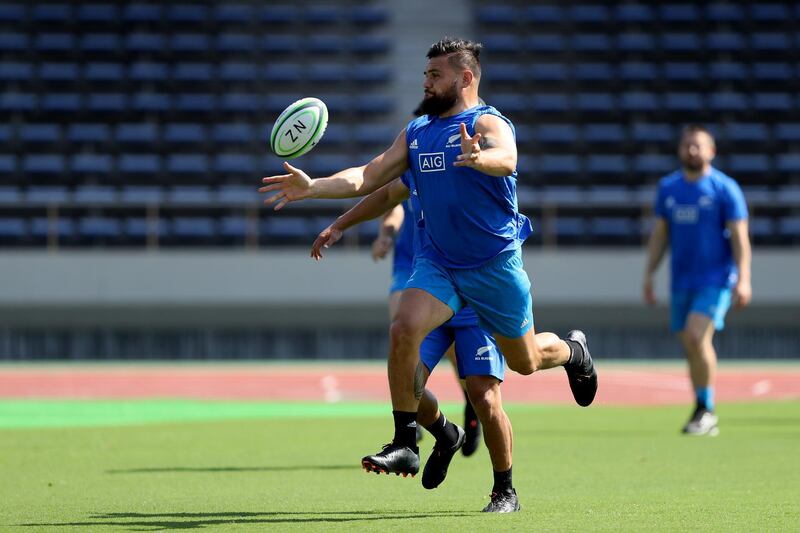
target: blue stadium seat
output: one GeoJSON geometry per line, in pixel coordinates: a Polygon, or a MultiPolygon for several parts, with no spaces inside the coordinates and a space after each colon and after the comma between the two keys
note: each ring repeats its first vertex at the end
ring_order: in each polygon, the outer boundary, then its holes
{"type": "Polygon", "coordinates": [[[0,22],[18,23],[25,19],[25,4],[11,4],[5,3],[0,5],[0,22]]]}
{"type": "MultiPolygon", "coordinates": [[[[174,186],[167,196],[167,202],[176,205],[211,205],[212,197],[209,187],[193,185],[195,186],[174,186]]],[[[192,165],[198,168],[196,165],[192,165]]]]}
{"type": "Polygon", "coordinates": [[[662,176],[666,174],[678,166],[675,156],[658,154],[640,154],[635,156],[634,161],[634,169],[637,173],[648,174],[656,174],[662,176]]]}
{"type": "Polygon", "coordinates": [[[59,238],[71,238],[75,233],[75,224],[73,220],[68,218],[60,217],[51,222],[48,218],[37,217],[31,220],[30,225],[30,231],[31,235],[38,238],[42,238],[46,237],[52,233],[59,238]]]}
{"type": "Polygon", "coordinates": [[[670,92],[664,95],[664,107],[671,111],[686,112],[701,112],[705,107],[705,102],[703,102],[703,95],[699,93],[681,92],[670,92]]]}
{"type": "MultiPolygon", "coordinates": [[[[263,100],[259,94],[251,93],[242,93],[237,92],[233,93],[224,93],[220,102],[220,109],[227,112],[258,112],[262,109],[263,100]]],[[[288,105],[288,103],[283,106],[288,105]]]]}
{"type": "Polygon", "coordinates": [[[775,136],[777,140],[781,141],[796,142],[800,142],[800,123],[796,122],[791,123],[779,123],[775,125],[775,136]]]}
{"type": "Polygon", "coordinates": [[[390,49],[390,41],[387,37],[380,35],[375,35],[355,34],[350,41],[350,51],[356,54],[362,54],[366,55],[371,54],[386,54],[390,49]]]}
{"type": "Polygon", "coordinates": [[[579,158],[573,155],[543,155],[539,160],[538,169],[542,174],[565,175],[577,175],[580,170],[580,165],[579,158]]]}
{"type": "Polygon", "coordinates": [[[219,77],[222,81],[231,82],[253,82],[258,81],[260,77],[257,64],[246,62],[225,62],[220,65],[219,70],[219,77]]]}
{"type": "Polygon", "coordinates": [[[244,217],[238,216],[227,216],[221,218],[219,222],[219,234],[224,237],[231,238],[237,238],[245,236],[249,231],[249,223],[244,217]]]}
{"type": "Polygon", "coordinates": [[[5,82],[21,82],[30,80],[33,76],[33,69],[31,64],[26,62],[18,62],[4,61],[0,63],[0,81],[5,82]]]}
{"type": "Polygon", "coordinates": [[[525,47],[532,52],[561,52],[566,46],[563,36],[560,34],[535,33],[525,37],[525,47]]]}
{"type": "Polygon", "coordinates": [[[107,217],[90,216],[84,217],[78,220],[78,232],[80,236],[87,238],[111,238],[119,236],[122,232],[122,227],[120,221],[116,219],[107,217]]]}
{"type": "Polygon", "coordinates": [[[172,220],[171,228],[171,232],[173,236],[184,239],[209,239],[214,237],[216,233],[216,220],[206,217],[177,217],[172,220]]]}
{"type": "Polygon", "coordinates": [[[136,81],[165,81],[168,77],[168,70],[166,64],[147,61],[138,61],[133,63],[129,67],[129,79],[136,81]]]}
{"type": "Polygon", "coordinates": [[[212,132],[212,140],[217,143],[224,144],[245,144],[253,142],[257,137],[253,128],[250,124],[244,123],[224,123],[214,125],[212,132]]]}
{"type": "Polygon", "coordinates": [[[758,62],[753,65],[753,75],[756,80],[763,81],[788,81],[792,79],[794,75],[793,70],[788,63],[766,62],[758,62]]]}
{"type": "Polygon", "coordinates": [[[149,32],[136,32],[128,35],[125,40],[125,46],[129,52],[157,52],[162,51],[165,47],[165,39],[163,35],[149,32]]]}
{"type": "Polygon", "coordinates": [[[611,93],[578,93],[575,98],[575,108],[583,112],[598,112],[613,113],[615,110],[615,95],[611,93]]]}
{"type": "Polygon", "coordinates": [[[165,126],[163,137],[164,142],[175,144],[195,144],[204,143],[206,139],[206,133],[204,124],[184,123],[170,123],[165,126]]]}
{"type": "Polygon", "coordinates": [[[752,34],[751,35],[751,47],[757,51],[779,51],[790,50],[792,45],[787,34],[774,32],[757,32],[752,34]]]}
{"type": "Polygon", "coordinates": [[[793,95],[789,93],[756,93],[753,98],[753,108],[758,111],[764,111],[789,112],[794,110],[795,106],[793,95]]]}
{"type": "Polygon", "coordinates": [[[19,140],[24,143],[29,144],[51,144],[59,141],[61,137],[60,127],[56,124],[32,124],[28,123],[20,125],[19,132],[19,140]]]}
{"type": "Polygon", "coordinates": [[[120,193],[120,202],[125,205],[158,205],[164,203],[164,194],[162,188],[155,186],[124,186],[120,193]]]}
{"type": "Polygon", "coordinates": [[[586,168],[587,172],[591,174],[614,175],[620,176],[626,173],[628,169],[627,161],[625,155],[613,154],[592,154],[587,157],[586,168]]]}
{"type": "Polygon", "coordinates": [[[207,35],[199,33],[175,33],[170,36],[170,49],[175,52],[199,53],[203,53],[209,50],[211,46],[210,41],[207,35]]]}
{"type": "Polygon", "coordinates": [[[687,23],[695,22],[701,18],[701,15],[696,5],[690,4],[668,4],[659,6],[659,18],[664,21],[669,22],[689,22],[687,23]]]}
{"type": "Polygon", "coordinates": [[[145,175],[152,175],[161,172],[161,162],[159,156],[152,154],[121,154],[118,158],[118,169],[122,174],[145,175]]]}
{"type": "Polygon", "coordinates": [[[690,62],[682,62],[678,63],[674,62],[667,62],[664,66],[664,77],[669,81],[675,81],[679,82],[684,81],[699,81],[704,77],[699,63],[690,62]]]}
{"type": "MultiPolygon", "coordinates": [[[[365,64],[360,63],[353,65],[352,77],[355,81],[365,83],[384,83],[390,81],[391,77],[391,71],[388,65],[382,64],[365,64]]],[[[493,77],[492,79],[497,79],[493,77]]]]}
{"type": "Polygon", "coordinates": [[[206,22],[208,18],[208,6],[196,4],[171,4],[167,6],[167,20],[174,23],[185,24],[201,24],[206,22]]]}
{"type": "Polygon", "coordinates": [[[486,50],[489,50],[493,54],[501,53],[504,54],[515,54],[521,51],[523,47],[520,36],[507,33],[500,33],[496,34],[488,34],[483,37],[482,41],[486,50]]]}
{"type": "Polygon", "coordinates": [[[188,63],[178,63],[173,66],[173,71],[172,76],[175,81],[195,82],[206,82],[212,80],[214,76],[213,67],[210,63],[205,63],[192,62],[188,63]]]}
{"type": "MultiPolygon", "coordinates": [[[[261,197],[256,188],[252,186],[232,185],[223,185],[218,189],[217,196],[217,202],[224,205],[258,205],[261,201],[261,197]]],[[[256,167],[252,166],[250,172],[256,167]]]]}
{"type": "Polygon", "coordinates": [[[555,227],[557,238],[559,240],[563,238],[572,239],[582,237],[586,235],[587,231],[586,223],[584,219],[576,217],[558,217],[555,221],[555,227]]]}
{"type": "Polygon", "coordinates": [[[569,76],[566,63],[534,63],[530,65],[528,72],[530,79],[536,82],[545,82],[550,81],[561,82],[569,78],[569,76]]]}
{"type": "MultiPolygon", "coordinates": [[[[44,96],[41,105],[41,109],[48,112],[62,112],[67,113],[80,111],[81,105],[81,95],[70,93],[49,93],[44,96]]],[[[27,95],[32,103],[35,99],[35,95],[27,95]]],[[[29,107],[32,111],[33,106],[29,107]]]]}
{"type": "Polygon", "coordinates": [[[301,65],[294,63],[269,63],[265,66],[264,73],[265,80],[272,82],[284,82],[288,83],[301,81],[303,78],[303,73],[301,65]]]}
{"type": "Polygon", "coordinates": [[[605,5],[589,4],[580,4],[578,5],[573,5],[569,7],[569,17],[573,22],[581,24],[599,24],[604,25],[608,24],[610,17],[609,9],[605,5]]]}
{"type": "Polygon", "coordinates": [[[118,63],[96,62],[91,62],[84,65],[84,72],[83,76],[87,81],[94,82],[113,82],[123,80],[124,73],[122,64],[118,63]]]}
{"type": "MultiPolygon", "coordinates": [[[[493,63],[487,66],[484,70],[489,79],[496,83],[516,83],[520,82],[524,79],[523,66],[518,63],[493,63]]],[[[531,65],[531,71],[532,69],[537,65],[531,65]]]]}
{"type": "Polygon", "coordinates": [[[649,51],[655,48],[655,40],[653,35],[647,33],[633,32],[626,32],[618,35],[617,40],[617,46],[620,51],[629,52],[644,52],[649,51]]]}
{"type": "Polygon", "coordinates": [[[112,4],[82,4],[78,6],[77,15],[78,22],[84,22],[94,23],[98,22],[109,23],[115,22],[117,17],[117,6],[112,4]]]}
{"type": "Polygon", "coordinates": [[[607,63],[576,63],[574,70],[574,75],[577,80],[581,81],[604,82],[610,82],[614,76],[614,71],[611,64],[607,63]]]}
{"type": "Polygon", "coordinates": [[[635,196],[631,191],[624,187],[618,186],[595,186],[589,188],[585,194],[585,199],[586,203],[595,206],[607,206],[624,207],[632,205],[635,201],[635,196]]]}
{"type": "Polygon", "coordinates": [[[656,79],[658,76],[658,66],[656,63],[636,61],[625,62],[620,65],[619,72],[620,79],[624,81],[650,81],[656,79]]]}
{"type": "MultiPolygon", "coordinates": [[[[326,145],[340,145],[349,143],[352,138],[352,134],[350,126],[345,124],[335,124],[329,122],[324,135],[326,145]]],[[[267,124],[264,129],[264,134],[261,138],[268,138],[269,134],[271,130],[272,124],[267,124]]]]}
{"type": "Polygon", "coordinates": [[[349,78],[348,73],[344,65],[332,63],[314,63],[308,66],[308,79],[313,82],[318,83],[341,83],[345,81],[349,78]]]}
{"type": "Polygon", "coordinates": [[[253,20],[255,15],[254,10],[254,6],[250,4],[240,3],[223,3],[215,7],[213,14],[213,18],[217,21],[223,23],[231,23],[248,24],[253,20]]]}
{"type": "Polygon", "coordinates": [[[759,123],[744,123],[732,122],[725,125],[725,136],[729,141],[753,143],[754,142],[765,142],[769,140],[769,133],[766,125],[759,123]]]}
{"type": "Polygon", "coordinates": [[[525,145],[533,140],[533,128],[526,124],[516,124],[515,127],[516,140],[518,145],[525,145]]]}
{"type": "Polygon", "coordinates": [[[69,21],[72,16],[72,10],[70,5],[66,4],[34,4],[32,7],[32,20],[39,22],[56,22],[69,21]]]}
{"type": "MultiPolygon", "coordinates": [[[[523,106],[528,102],[530,102],[531,109],[538,113],[566,113],[569,109],[569,104],[568,95],[561,93],[540,93],[536,92],[531,97],[519,95],[520,100],[523,106]]],[[[499,109],[504,109],[504,107],[498,105],[499,109]]],[[[495,98],[492,102],[496,102],[495,98]]]]}
{"type": "Polygon", "coordinates": [[[584,124],[583,131],[583,137],[584,141],[594,143],[619,143],[625,141],[625,132],[623,126],[615,123],[603,124],[591,124],[584,124]]]}
{"type": "Polygon", "coordinates": [[[652,7],[646,4],[631,4],[623,3],[615,6],[615,16],[618,21],[625,22],[641,22],[645,23],[653,21],[656,18],[652,7]]]}
{"type": "Polygon", "coordinates": [[[294,217],[293,216],[271,216],[262,220],[260,224],[260,232],[266,239],[268,243],[271,240],[304,239],[311,236],[313,232],[310,225],[310,219],[303,217],[294,217]]]}
{"type": "Polygon", "coordinates": [[[301,45],[299,36],[292,34],[279,35],[273,34],[269,34],[262,37],[261,44],[261,48],[264,52],[273,53],[293,53],[300,48],[301,45]]]}
{"type": "Polygon", "coordinates": [[[0,239],[5,240],[11,239],[12,240],[19,240],[25,237],[27,233],[27,221],[22,218],[14,218],[4,217],[0,219],[0,239]]]}
{"type": "Polygon", "coordinates": [[[775,193],[769,188],[765,186],[747,186],[743,188],[743,192],[748,205],[751,207],[770,207],[775,206],[776,202],[775,193]]]}
{"type": "Polygon", "coordinates": [[[354,138],[358,143],[366,145],[372,145],[376,144],[388,147],[393,141],[397,133],[397,129],[392,125],[383,123],[373,124],[365,123],[356,125],[354,138]]]}
{"type": "Polygon", "coordinates": [[[72,171],[81,174],[107,174],[111,172],[113,166],[111,156],[106,154],[77,154],[72,157],[72,171]]]}
{"type": "Polygon", "coordinates": [[[786,186],[781,186],[775,195],[775,200],[772,201],[770,205],[781,204],[792,207],[800,207],[800,185],[790,185],[786,186]]]}
{"type": "Polygon", "coordinates": [[[0,124],[0,145],[4,145],[12,141],[12,130],[9,124],[0,124]]]}
{"type": "Polygon", "coordinates": [[[289,5],[265,5],[261,11],[261,18],[262,22],[277,24],[287,24],[299,22],[301,18],[299,15],[299,11],[297,6],[289,5]]]}
{"type": "Polygon", "coordinates": [[[519,18],[519,13],[515,7],[508,5],[485,5],[477,8],[476,17],[479,22],[487,24],[501,24],[503,25],[515,23],[519,18]]]}
{"type": "Polygon", "coordinates": [[[39,51],[44,52],[63,52],[70,51],[75,47],[75,43],[73,35],[65,33],[38,33],[34,40],[34,48],[39,51]]]}
{"type": "Polygon", "coordinates": [[[221,174],[235,174],[251,176],[257,168],[253,156],[248,154],[234,153],[224,153],[215,155],[214,166],[214,172],[221,174]]]}
{"type": "Polygon", "coordinates": [[[697,34],[693,33],[668,33],[662,34],[660,41],[660,46],[666,51],[675,52],[688,51],[693,52],[701,48],[701,43],[697,34]]]}
{"type": "Polygon", "coordinates": [[[134,111],[141,112],[166,112],[171,108],[169,94],[144,92],[134,94],[131,102],[131,106],[134,111]]]}
{"type": "Polygon", "coordinates": [[[121,144],[137,144],[152,145],[158,141],[158,126],[154,123],[122,123],[117,126],[116,135],[116,141],[121,144]]]}
{"type": "Polygon", "coordinates": [[[706,6],[706,19],[716,22],[738,22],[746,19],[744,11],[740,5],[729,3],[714,3],[706,6]]]}
{"type": "Polygon", "coordinates": [[[639,232],[637,224],[633,220],[626,218],[602,217],[594,217],[589,224],[589,230],[593,236],[601,238],[621,239],[639,237],[639,232]]]}
{"type": "Polygon", "coordinates": [[[305,22],[317,24],[333,24],[344,17],[341,9],[337,5],[333,4],[334,5],[311,5],[306,7],[303,13],[305,22]]]}
{"type": "Polygon", "coordinates": [[[389,13],[386,7],[381,5],[360,5],[351,7],[349,18],[351,22],[357,25],[376,25],[384,23],[389,20],[389,13]]]}
{"type": "Polygon", "coordinates": [[[127,102],[124,94],[120,93],[91,93],[85,107],[90,111],[103,112],[119,112],[127,110],[127,102]]]}
{"type": "Polygon", "coordinates": [[[40,65],[38,77],[45,82],[58,81],[73,81],[78,79],[78,68],[76,64],[72,63],[51,63],[43,63],[40,65]]]}
{"type": "MultiPolygon", "coordinates": [[[[73,195],[73,202],[79,204],[91,204],[95,205],[100,204],[115,204],[117,200],[117,192],[115,188],[107,186],[88,185],[84,185],[77,188],[73,195]]],[[[73,158],[73,171],[75,168],[75,161],[73,158]]]]}
{"type": "Polygon", "coordinates": [[[578,138],[577,126],[570,124],[540,124],[535,127],[536,132],[535,136],[538,142],[544,144],[570,144],[576,142],[578,138]]]}
{"type": "Polygon", "coordinates": [[[769,156],[762,154],[732,154],[727,157],[727,167],[733,175],[740,174],[747,174],[756,173],[767,174],[770,170],[770,163],[769,156]]]}
{"type": "Polygon", "coordinates": [[[30,204],[63,204],[67,203],[69,199],[69,195],[66,188],[62,186],[30,186],[26,192],[26,201],[30,204]]]}
{"type": "Polygon", "coordinates": [[[611,41],[609,35],[602,33],[593,33],[587,34],[579,33],[573,35],[571,39],[571,48],[577,52],[588,53],[596,52],[599,53],[604,53],[611,48],[611,41]]]}
{"type": "Polygon", "coordinates": [[[622,111],[641,112],[649,112],[658,110],[660,108],[660,104],[657,94],[646,92],[626,92],[621,94],[620,99],[620,107],[622,111]]]}
{"type": "Polygon", "coordinates": [[[31,111],[35,109],[37,100],[36,95],[28,93],[10,92],[5,92],[0,95],[0,111],[8,111],[12,112],[27,111],[31,111]]]}
{"type": "Polygon", "coordinates": [[[355,98],[354,107],[357,112],[375,114],[387,113],[391,112],[394,106],[394,101],[389,95],[381,94],[366,94],[355,98]]]}
{"type": "Polygon", "coordinates": [[[12,174],[16,171],[17,167],[16,160],[17,158],[13,155],[4,154],[0,154],[0,175],[7,175],[12,174]]]}
{"type": "Polygon", "coordinates": [[[254,51],[258,45],[254,35],[246,33],[222,33],[217,36],[216,47],[219,52],[228,53],[237,53],[246,54],[254,51]]]}
{"type": "Polygon", "coordinates": [[[524,17],[527,22],[535,24],[558,24],[567,19],[566,18],[561,6],[557,5],[529,5],[524,10],[524,17]]]}
{"type": "Polygon", "coordinates": [[[722,61],[710,63],[708,72],[709,78],[715,81],[738,81],[746,79],[748,75],[748,70],[746,65],[740,62],[722,61]]]}
{"type": "Polygon", "coordinates": [[[89,33],[82,36],[79,43],[80,49],[84,52],[88,52],[93,54],[104,53],[115,53],[119,49],[120,43],[119,35],[111,33],[89,33]]]}
{"type": "Polygon", "coordinates": [[[179,112],[196,113],[209,113],[214,111],[216,106],[215,96],[213,94],[199,93],[191,93],[187,94],[178,94],[176,98],[175,107],[179,112]]]}
{"type": "Polygon", "coordinates": [[[712,93],[709,97],[708,106],[713,111],[745,111],[748,107],[747,95],[742,93],[726,92],[719,92],[717,93],[712,93]]]}
{"type": "Polygon", "coordinates": [[[743,50],[746,47],[744,38],[742,34],[730,32],[713,32],[706,35],[706,45],[708,49],[715,52],[726,51],[730,52],[743,50]]]}
{"type": "Polygon", "coordinates": [[[767,22],[782,22],[791,18],[791,15],[787,6],[783,4],[768,4],[757,3],[749,5],[750,11],[750,16],[754,19],[752,20],[767,22]]]}
{"type": "Polygon", "coordinates": [[[782,173],[800,174],[800,154],[794,153],[788,154],[777,154],[777,162],[776,166],[778,171],[782,173]]]}
{"type": "Polygon", "coordinates": [[[199,154],[171,154],[167,156],[166,167],[167,172],[174,175],[188,175],[197,176],[206,173],[209,169],[207,156],[199,154]]]}
{"type": "Polygon", "coordinates": [[[800,216],[788,216],[780,219],[778,223],[778,230],[781,236],[791,238],[800,238],[800,216]]]}
{"type": "Polygon", "coordinates": [[[18,205],[22,204],[23,200],[21,191],[19,188],[12,186],[2,186],[0,189],[0,204],[5,205],[18,205]]]}
{"type": "Polygon", "coordinates": [[[26,50],[30,47],[28,36],[24,33],[2,31],[4,32],[0,32],[0,52],[17,52],[26,50]]]}
{"type": "Polygon", "coordinates": [[[28,154],[23,157],[22,171],[29,174],[44,174],[63,175],[66,171],[64,156],[57,154],[28,154]]]}
{"type": "Polygon", "coordinates": [[[155,3],[132,3],[125,6],[123,10],[123,20],[127,22],[132,22],[136,23],[141,22],[160,22],[162,15],[162,5],[155,3]]]}
{"type": "Polygon", "coordinates": [[[162,219],[156,219],[152,221],[144,218],[128,218],[123,222],[122,227],[125,235],[130,238],[137,239],[143,239],[150,234],[154,232],[157,237],[162,238],[167,235],[167,223],[162,219]]]}

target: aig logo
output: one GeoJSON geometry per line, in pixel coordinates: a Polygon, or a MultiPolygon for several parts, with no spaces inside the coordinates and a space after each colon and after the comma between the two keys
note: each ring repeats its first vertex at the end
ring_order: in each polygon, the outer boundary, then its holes
{"type": "Polygon", "coordinates": [[[423,153],[419,154],[419,167],[421,172],[428,172],[445,171],[444,152],[438,152],[436,153],[423,153]]]}

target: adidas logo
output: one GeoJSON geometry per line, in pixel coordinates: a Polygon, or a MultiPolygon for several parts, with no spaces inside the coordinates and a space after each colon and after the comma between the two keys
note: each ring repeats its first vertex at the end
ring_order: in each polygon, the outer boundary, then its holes
{"type": "Polygon", "coordinates": [[[525,318],[522,322],[520,326],[521,328],[526,326],[529,322],[529,319],[527,318],[525,318]]]}
{"type": "Polygon", "coordinates": [[[411,149],[417,149],[418,147],[418,143],[417,139],[415,139],[409,144],[408,148],[411,149]]]}

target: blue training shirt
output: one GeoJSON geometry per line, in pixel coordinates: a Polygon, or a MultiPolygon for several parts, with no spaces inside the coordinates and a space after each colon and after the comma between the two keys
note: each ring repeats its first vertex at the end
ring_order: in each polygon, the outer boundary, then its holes
{"type": "Polygon", "coordinates": [[[393,259],[393,272],[401,271],[410,272],[412,266],[414,254],[414,235],[415,221],[409,205],[409,200],[402,202],[404,214],[403,222],[395,239],[393,259]]]}
{"type": "Polygon", "coordinates": [[[713,167],[711,172],[695,182],[687,181],[680,169],[661,179],[655,205],[655,214],[667,221],[671,255],[671,290],[693,290],[708,287],[732,287],[738,279],[738,271],[733,259],[729,231],[725,228],[728,221],[740,220],[748,218],[747,208],[741,188],[733,179],[713,167]]]}
{"type": "Polygon", "coordinates": [[[531,231],[530,221],[518,211],[516,188],[516,169],[511,176],[493,177],[467,167],[454,167],[455,158],[461,154],[460,124],[465,123],[469,136],[475,134],[475,123],[481,115],[492,114],[506,121],[514,132],[513,124],[493,107],[483,105],[471,108],[453,116],[444,118],[424,115],[410,122],[406,134],[408,149],[409,167],[413,174],[422,210],[425,215],[423,224],[425,235],[420,255],[449,268],[474,268],[482,265],[502,252],[519,248],[531,231]]]}
{"type": "MultiPolygon", "coordinates": [[[[413,236],[413,253],[415,257],[421,249],[424,236],[423,223],[423,213],[414,181],[413,173],[407,171],[401,176],[401,180],[409,190],[409,198],[405,203],[409,203],[409,218],[404,220],[404,226],[408,221],[409,227],[414,227],[413,236]]],[[[471,327],[479,325],[477,315],[472,308],[468,306],[464,306],[447,322],[444,325],[451,327],[471,327]]]]}

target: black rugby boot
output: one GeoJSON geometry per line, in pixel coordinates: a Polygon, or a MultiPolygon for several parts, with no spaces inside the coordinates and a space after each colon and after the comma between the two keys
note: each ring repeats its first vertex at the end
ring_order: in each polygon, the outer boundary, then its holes
{"type": "Polygon", "coordinates": [[[405,477],[410,474],[413,478],[418,473],[419,469],[419,452],[416,446],[412,448],[405,446],[400,446],[390,443],[383,446],[383,450],[376,454],[367,456],[362,459],[362,467],[368,472],[375,472],[376,474],[389,473],[401,474],[405,477]]]}
{"type": "Polygon", "coordinates": [[[443,443],[436,442],[423,470],[422,481],[423,487],[427,489],[433,489],[437,487],[445,480],[450,462],[455,454],[463,445],[465,441],[465,431],[460,427],[455,425],[458,435],[456,441],[443,443]]]}
{"type": "Polygon", "coordinates": [[[598,387],[598,379],[596,370],[591,356],[589,351],[585,334],[579,330],[572,330],[567,335],[566,339],[579,344],[583,352],[583,356],[581,360],[564,366],[568,377],[569,384],[575,400],[579,405],[585,407],[590,405],[594,400],[598,387]]]}
{"type": "Polygon", "coordinates": [[[513,488],[507,491],[493,492],[492,491],[490,503],[481,511],[484,512],[507,513],[519,511],[521,509],[515,489],[513,488]]]}

